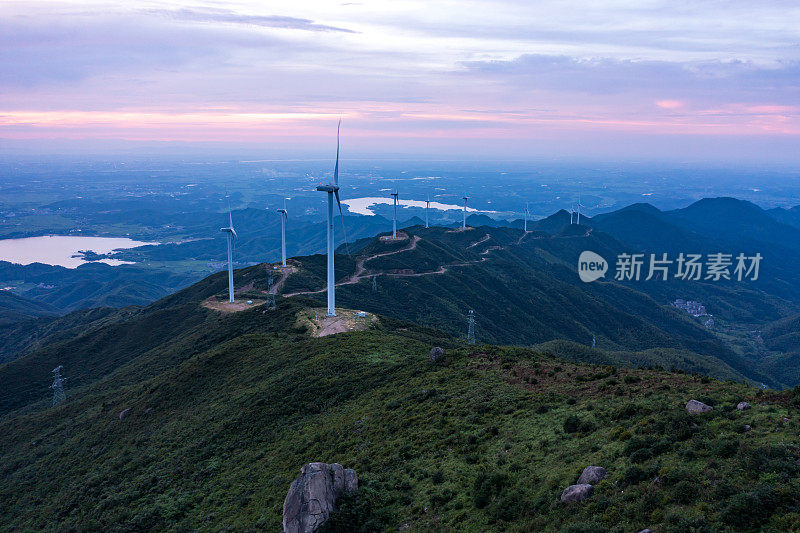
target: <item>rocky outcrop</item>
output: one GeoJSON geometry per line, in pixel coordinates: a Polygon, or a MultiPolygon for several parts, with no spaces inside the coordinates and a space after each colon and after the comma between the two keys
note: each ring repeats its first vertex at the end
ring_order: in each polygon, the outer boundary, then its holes
{"type": "Polygon", "coordinates": [[[561,493],[561,503],[567,503],[580,502],[589,497],[592,493],[593,489],[592,485],[586,484],[576,484],[568,487],[561,493]]]}
{"type": "Polygon", "coordinates": [[[747,402],[743,401],[737,404],[737,410],[740,411],[746,410],[751,408],[751,405],[747,402]]]}
{"type": "Polygon", "coordinates": [[[686,404],[685,408],[688,413],[692,415],[700,414],[708,412],[713,410],[712,407],[699,401],[692,399],[686,404]]]}
{"type": "Polygon", "coordinates": [[[607,471],[603,467],[597,466],[587,466],[582,472],[577,482],[578,485],[583,484],[595,485],[607,476],[607,471]]]}
{"type": "Polygon", "coordinates": [[[434,362],[440,359],[444,354],[444,350],[440,347],[435,347],[430,350],[429,358],[430,362],[434,362]]]}
{"type": "Polygon", "coordinates": [[[301,476],[292,482],[283,505],[283,527],[284,533],[313,533],[329,518],[330,514],[338,509],[336,504],[340,497],[358,490],[358,482],[356,472],[351,469],[345,469],[338,463],[329,464],[318,462],[305,464],[301,469],[301,476]]]}

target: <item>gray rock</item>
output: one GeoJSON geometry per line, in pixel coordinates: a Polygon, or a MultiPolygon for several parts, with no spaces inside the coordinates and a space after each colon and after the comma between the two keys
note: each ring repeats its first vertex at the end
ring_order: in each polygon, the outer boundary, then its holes
{"type": "Polygon", "coordinates": [[[647,528],[645,529],[641,530],[637,533],[654,533],[651,529],[647,528]]]}
{"type": "Polygon", "coordinates": [[[434,362],[441,358],[444,354],[444,350],[440,347],[435,347],[430,350],[429,358],[430,362],[434,362]]]}
{"type": "Polygon", "coordinates": [[[689,414],[693,415],[705,413],[713,410],[712,407],[696,400],[692,399],[686,405],[686,410],[689,414]]]}
{"type": "Polygon", "coordinates": [[[584,484],[595,485],[607,476],[607,471],[603,467],[597,466],[587,466],[582,472],[576,484],[584,484]]]}
{"type": "Polygon", "coordinates": [[[338,509],[336,503],[342,495],[351,493],[358,489],[357,473],[351,469],[345,469],[338,463],[329,464],[318,462],[305,464],[301,469],[301,476],[292,482],[283,505],[283,527],[284,533],[313,533],[329,518],[330,514],[338,509]]]}
{"type": "Polygon", "coordinates": [[[130,413],[130,408],[126,409],[125,409],[119,413],[119,419],[122,420],[127,417],[130,413]]]}
{"type": "Polygon", "coordinates": [[[567,503],[580,502],[589,497],[592,493],[593,489],[592,485],[586,484],[576,484],[568,487],[563,491],[560,498],[562,503],[567,503]]]}
{"type": "Polygon", "coordinates": [[[747,402],[743,401],[737,404],[737,410],[741,411],[746,410],[751,408],[751,405],[747,402]]]}
{"type": "Polygon", "coordinates": [[[753,428],[749,425],[744,425],[744,429],[745,431],[749,431],[753,428]]]}

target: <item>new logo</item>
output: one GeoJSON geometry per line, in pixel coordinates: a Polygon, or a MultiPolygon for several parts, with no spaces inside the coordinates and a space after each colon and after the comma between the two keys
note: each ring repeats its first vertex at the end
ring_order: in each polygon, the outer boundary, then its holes
{"type": "Polygon", "coordinates": [[[578,271],[580,279],[584,282],[592,282],[603,277],[608,270],[608,264],[603,257],[596,253],[588,250],[581,253],[578,260],[578,271]]]}

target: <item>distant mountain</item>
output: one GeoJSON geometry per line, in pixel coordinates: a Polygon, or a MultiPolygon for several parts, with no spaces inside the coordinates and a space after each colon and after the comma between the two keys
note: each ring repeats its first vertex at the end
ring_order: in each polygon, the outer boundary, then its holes
{"type": "Polygon", "coordinates": [[[719,245],[712,240],[702,235],[668,221],[668,216],[649,204],[635,204],[635,205],[610,213],[598,215],[591,219],[591,226],[611,235],[623,242],[645,251],[656,252],[681,253],[705,253],[719,251],[719,245]]]}
{"type": "Polygon", "coordinates": [[[800,205],[787,209],[785,208],[774,208],[766,211],[769,215],[777,221],[795,228],[800,229],[800,205]]]}
{"type": "Polygon", "coordinates": [[[529,229],[534,229],[550,233],[555,233],[565,226],[570,224],[570,213],[562,209],[554,214],[535,222],[533,226],[529,225],[529,229]]]}
{"type": "Polygon", "coordinates": [[[18,296],[7,290],[0,290],[0,326],[3,326],[43,316],[54,316],[60,313],[58,309],[46,303],[18,296]]]}
{"type": "Polygon", "coordinates": [[[767,243],[800,252],[800,229],[779,222],[758,206],[747,201],[724,197],[722,198],[709,198],[697,201],[686,208],[665,212],[666,219],[675,224],[710,238],[725,241],[747,244],[767,243]]]}
{"type": "MultiPolygon", "coordinates": [[[[145,268],[134,265],[111,266],[103,263],[88,263],[73,269],[41,264],[21,265],[0,261],[0,280],[12,280],[21,281],[33,286],[24,292],[25,298],[49,309],[52,314],[62,314],[76,309],[108,306],[121,307],[132,305],[145,305],[176,291],[195,281],[199,276],[195,274],[182,272],[163,267],[153,267],[145,268]]],[[[6,309],[4,302],[0,299],[0,309],[6,309]]]]}

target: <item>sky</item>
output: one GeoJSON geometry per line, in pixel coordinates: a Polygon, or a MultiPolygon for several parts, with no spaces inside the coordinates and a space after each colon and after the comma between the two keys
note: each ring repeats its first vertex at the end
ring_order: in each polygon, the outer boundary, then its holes
{"type": "Polygon", "coordinates": [[[276,157],[288,154],[320,155],[330,153],[337,120],[342,118],[343,156],[503,158],[645,158],[800,162],[800,6],[799,2],[606,0],[583,2],[505,0],[431,1],[406,0],[335,2],[313,0],[279,1],[66,1],[4,0],[0,5],[0,150],[45,152],[106,150],[243,151],[276,157]]]}

